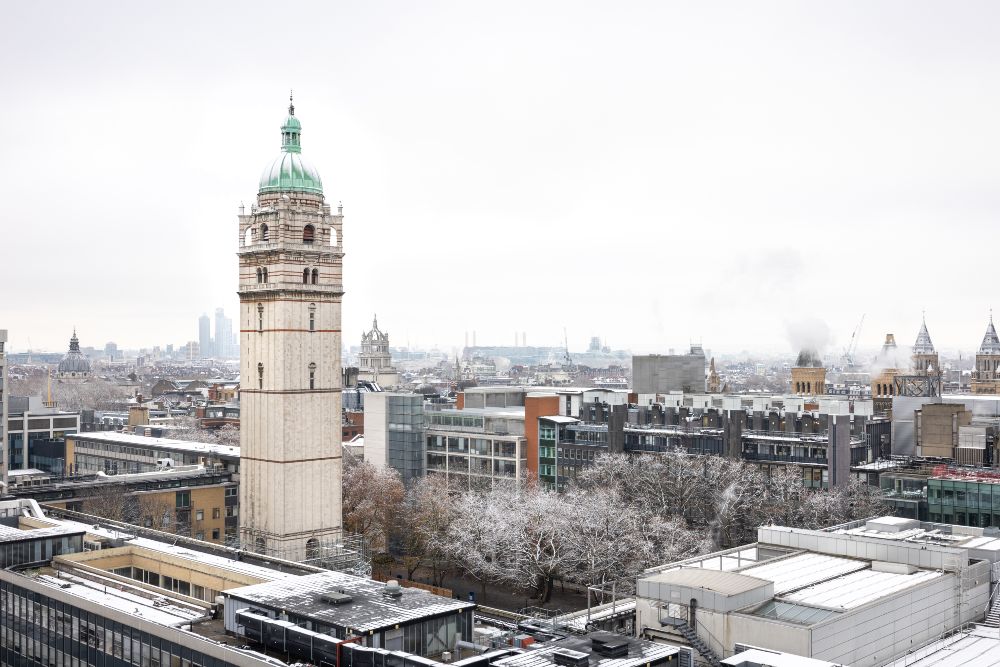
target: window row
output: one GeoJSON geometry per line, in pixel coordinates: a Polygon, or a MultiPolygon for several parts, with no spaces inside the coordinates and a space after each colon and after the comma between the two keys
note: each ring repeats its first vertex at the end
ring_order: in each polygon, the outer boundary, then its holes
{"type": "MultiPolygon", "coordinates": [[[[256,243],[270,243],[271,230],[266,223],[262,223],[258,228],[248,227],[245,232],[243,240],[245,246],[250,246],[256,243]]],[[[302,228],[301,243],[308,245],[312,245],[316,243],[317,238],[321,236],[321,233],[317,233],[315,226],[311,224],[307,224],[302,228]]],[[[330,246],[336,246],[336,230],[330,229],[330,246]]]]}
{"type": "MultiPolygon", "coordinates": [[[[311,362],[307,367],[308,373],[308,377],[309,389],[315,389],[317,364],[311,362]]],[[[264,371],[264,364],[260,361],[257,365],[257,370],[259,389],[263,389],[264,371]]]]}
{"type": "MultiPolygon", "coordinates": [[[[311,303],[308,307],[308,331],[316,331],[316,303],[311,303]]],[[[264,329],[263,324],[264,307],[262,303],[257,303],[257,329],[258,333],[262,333],[264,329]]]]}

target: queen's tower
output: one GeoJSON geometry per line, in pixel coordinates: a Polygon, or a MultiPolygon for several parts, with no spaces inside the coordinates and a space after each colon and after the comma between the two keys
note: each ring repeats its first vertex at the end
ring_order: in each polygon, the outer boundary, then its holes
{"type": "Polygon", "coordinates": [[[342,234],[342,208],[333,213],[325,201],[320,174],[301,155],[301,126],[291,103],[282,130],[281,152],[265,169],[260,180],[256,206],[239,214],[239,264],[241,395],[240,541],[245,548],[293,560],[315,556],[322,544],[339,538],[341,527],[341,372],[342,234]]]}

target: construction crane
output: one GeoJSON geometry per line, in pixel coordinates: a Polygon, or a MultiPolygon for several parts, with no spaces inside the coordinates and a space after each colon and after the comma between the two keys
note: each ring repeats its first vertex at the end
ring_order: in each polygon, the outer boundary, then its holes
{"type": "Polygon", "coordinates": [[[855,367],[855,354],[861,331],[866,314],[863,314],[858,324],[852,334],[849,343],[843,350],[842,365],[846,368],[855,367]]]}

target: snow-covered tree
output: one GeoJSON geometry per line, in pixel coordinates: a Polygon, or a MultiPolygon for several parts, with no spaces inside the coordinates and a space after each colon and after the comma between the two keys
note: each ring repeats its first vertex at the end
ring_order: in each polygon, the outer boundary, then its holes
{"type": "Polygon", "coordinates": [[[456,516],[456,505],[443,476],[431,474],[416,480],[406,494],[403,524],[399,528],[404,554],[402,559],[407,571],[408,578],[412,579],[416,570],[423,565],[431,569],[433,585],[442,586],[444,578],[450,569],[449,544],[449,531],[456,516]]]}
{"type": "Polygon", "coordinates": [[[386,466],[377,466],[367,461],[357,461],[345,457],[342,482],[343,516],[345,527],[354,532],[363,535],[375,549],[385,549],[391,532],[400,514],[403,504],[405,490],[399,475],[395,470],[386,466]]]}

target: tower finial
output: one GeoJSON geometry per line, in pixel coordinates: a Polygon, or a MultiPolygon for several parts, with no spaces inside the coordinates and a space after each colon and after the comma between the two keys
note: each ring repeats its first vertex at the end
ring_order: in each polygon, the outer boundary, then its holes
{"type": "Polygon", "coordinates": [[[289,103],[289,115],[295,116],[294,115],[293,92],[290,88],[289,103]]]}

